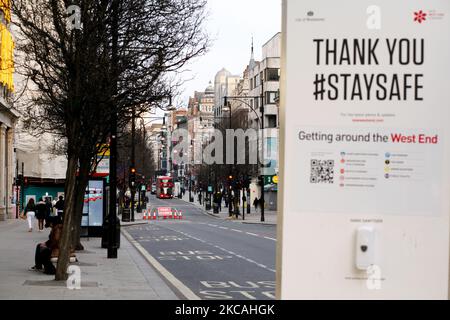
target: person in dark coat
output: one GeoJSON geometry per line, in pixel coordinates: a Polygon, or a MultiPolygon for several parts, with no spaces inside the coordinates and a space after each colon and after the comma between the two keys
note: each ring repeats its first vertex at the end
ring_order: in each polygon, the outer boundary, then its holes
{"type": "Polygon", "coordinates": [[[221,191],[219,191],[217,195],[218,207],[220,213],[222,209],[222,200],[223,196],[221,191]]]}
{"type": "Polygon", "coordinates": [[[49,238],[46,242],[40,243],[36,246],[35,255],[35,265],[29,269],[35,271],[42,271],[46,274],[55,274],[56,270],[54,266],[51,261],[52,254],[54,251],[59,249],[59,242],[61,237],[62,231],[62,225],[59,221],[55,221],[51,223],[52,230],[49,235],[49,238]]]}
{"type": "Polygon", "coordinates": [[[47,197],[45,200],[46,209],[45,220],[45,226],[46,228],[50,227],[52,220],[51,214],[53,209],[53,206],[51,202],[50,198],[47,197]]]}
{"type": "Polygon", "coordinates": [[[64,200],[62,196],[59,196],[59,200],[56,203],[54,207],[56,208],[57,212],[58,219],[62,222],[63,220],[64,222],[64,211],[63,213],[64,207],[64,200]]]}
{"type": "Polygon", "coordinates": [[[38,221],[38,231],[41,232],[43,231],[44,227],[44,221],[46,217],[47,208],[45,203],[42,198],[37,204],[36,207],[36,218],[38,221]]]}
{"type": "Polygon", "coordinates": [[[259,201],[257,197],[254,199],[254,200],[253,204],[255,208],[255,211],[257,211],[259,203],[259,201]]]}

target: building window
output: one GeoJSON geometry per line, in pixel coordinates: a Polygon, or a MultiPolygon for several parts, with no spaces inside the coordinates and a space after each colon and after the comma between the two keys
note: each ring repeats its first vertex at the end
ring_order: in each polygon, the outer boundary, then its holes
{"type": "Polygon", "coordinates": [[[255,109],[259,108],[259,98],[257,97],[255,98],[254,99],[254,103],[255,109]]]}
{"type": "Polygon", "coordinates": [[[266,81],[279,81],[279,69],[277,68],[269,68],[265,70],[266,76],[266,81]]]}
{"type": "Polygon", "coordinates": [[[277,126],[277,119],[276,115],[268,115],[267,117],[268,123],[267,127],[270,128],[276,128],[277,126]]]}
{"type": "Polygon", "coordinates": [[[265,92],[265,103],[268,104],[276,104],[277,94],[279,93],[275,92],[265,92]]]}

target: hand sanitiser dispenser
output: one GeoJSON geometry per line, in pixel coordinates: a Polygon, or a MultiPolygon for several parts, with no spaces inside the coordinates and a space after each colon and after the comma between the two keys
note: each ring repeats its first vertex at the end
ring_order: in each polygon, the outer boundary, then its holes
{"type": "Polygon", "coordinates": [[[356,265],[357,269],[362,270],[367,270],[370,266],[375,264],[375,232],[374,227],[364,226],[359,228],[358,227],[356,238],[356,265]]]}

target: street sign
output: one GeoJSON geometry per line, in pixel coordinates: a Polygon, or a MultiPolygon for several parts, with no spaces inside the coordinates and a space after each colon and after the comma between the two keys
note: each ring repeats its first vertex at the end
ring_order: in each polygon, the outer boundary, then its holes
{"type": "Polygon", "coordinates": [[[278,184],[279,179],[278,176],[277,177],[276,175],[272,177],[272,181],[274,184],[278,184]]]}
{"type": "Polygon", "coordinates": [[[450,75],[450,0],[411,1],[327,0],[283,0],[283,30],[280,113],[280,195],[282,222],[278,235],[281,246],[277,258],[277,298],[286,300],[321,299],[448,299],[449,283],[450,168],[448,164],[450,145],[448,124],[450,120],[450,75]]]}
{"type": "Polygon", "coordinates": [[[110,155],[110,146],[107,144],[103,144],[97,149],[99,150],[97,154],[97,155],[101,157],[101,156],[105,156],[109,157],[110,155]]]}
{"type": "Polygon", "coordinates": [[[167,217],[171,215],[172,213],[172,208],[170,207],[159,207],[158,210],[158,216],[161,217],[167,217]]]}
{"type": "Polygon", "coordinates": [[[146,191],[146,186],[144,185],[141,186],[141,191],[146,191]]]}

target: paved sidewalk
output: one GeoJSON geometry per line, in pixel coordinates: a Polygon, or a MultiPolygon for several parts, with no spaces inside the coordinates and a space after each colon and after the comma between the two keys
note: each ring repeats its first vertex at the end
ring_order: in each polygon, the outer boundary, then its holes
{"type": "Polygon", "coordinates": [[[81,290],[71,290],[67,289],[65,282],[55,282],[53,276],[34,271],[29,271],[28,268],[34,265],[34,253],[36,244],[48,240],[49,228],[42,233],[34,230],[31,233],[27,232],[26,220],[9,220],[0,223],[0,299],[19,299],[34,300],[38,299],[67,300],[136,300],[175,300],[179,299],[172,290],[124,236],[121,237],[121,246],[118,252],[118,259],[107,259],[107,250],[101,248],[101,238],[82,239],[85,251],[76,254],[79,262],[74,264],[79,266],[81,270],[81,290]]]}
{"type": "MultiPolygon", "coordinates": [[[[250,214],[247,214],[247,211],[245,211],[245,220],[243,220],[242,211],[242,202],[240,210],[241,215],[238,216],[237,220],[233,214],[232,218],[229,217],[228,208],[225,207],[224,202],[222,204],[222,210],[218,214],[214,214],[212,209],[210,210],[205,210],[204,202],[202,200],[202,206],[198,201],[198,197],[192,193],[194,200],[193,204],[200,208],[202,208],[204,212],[210,215],[223,220],[232,220],[237,222],[253,224],[260,224],[277,225],[277,212],[273,211],[265,210],[264,216],[266,221],[261,222],[261,213],[260,209],[256,210],[252,205],[251,207],[250,214]]],[[[184,202],[189,202],[189,194],[187,191],[182,199],[184,202]]]]}

